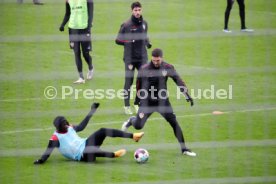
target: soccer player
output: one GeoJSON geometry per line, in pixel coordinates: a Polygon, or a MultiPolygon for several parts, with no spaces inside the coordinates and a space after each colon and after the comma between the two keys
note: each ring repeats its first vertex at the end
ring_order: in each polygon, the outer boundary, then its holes
{"type": "MultiPolygon", "coordinates": [[[[43,3],[38,0],[33,0],[33,4],[36,5],[43,5],[45,3],[43,3]]],[[[18,3],[23,3],[23,0],[17,0],[18,3]]]]}
{"type": "Polygon", "coordinates": [[[185,84],[175,70],[173,66],[167,63],[163,59],[163,53],[161,49],[156,48],[152,51],[152,55],[151,62],[142,66],[138,73],[136,88],[137,86],[137,95],[140,100],[139,105],[139,109],[137,115],[130,118],[122,124],[122,130],[125,131],[132,125],[135,129],[142,129],[146,122],[153,112],[158,112],[163,116],[173,129],[175,136],[180,144],[181,152],[185,155],[192,156],[196,156],[196,154],[186,147],[183,134],[181,128],[178,123],[175,115],[171,106],[167,92],[167,81],[170,76],[180,89],[180,90],[185,96],[188,103],[189,101],[192,107],[194,105],[193,100],[188,93],[188,90],[185,84]]]}
{"type": "Polygon", "coordinates": [[[94,7],[93,0],[66,0],[66,11],[62,22],[59,29],[60,31],[64,31],[64,27],[69,20],[68,28],[69,26],[69,36],[70,48],[73,49],[75,57],[75,61],[79,75],[79,79],[73,83],[80,84],[85,83],[85,80],[83,74],[81,54],[82,54],[85,60],[88,65],[89,70],[87,74],[87,80],[92,79],[93,75],[93,70],[92,59],[89,53],[92,49],[91,38],[91,30],[92,26],[93,16],[94,7]],[[82,53],[81,52],[82,49],[82,53]]]}
{"type": "Polygon", "coordinates": [[[56,130],[50,139],[46,150],[40,159],[36,160],[33,164],[43,164],[49,157],[53,150],[57,147],[63,156],[69,159],[77,161],[92,162],[96,161],[96,157],[105,157],[114,158],[123,156],[127,150],[123,149],[113,152],[109,152],[101,150],[100,147],[107,136],[110,137],[115,137],[130,138],[137,142],[141,139],[144,134],[143,132],[139,133],[126,133],[120,130],[113,129],[101,128],[95,132],[87,138],[80,138],[77,134],[77,132],[82,131],[87,125],[90,119],[95,112],[99,105],[99,103],[95,103],[91,105],[91,110],[79,125],[70,125],[67,120],[63,116],[59,116],[55,118],[53,123],[56,128],[56,130]]]}
{"type": "MultiPolygon", "coordinates": [[[[244,32],[252,32],[255,30],[251,29],[246,28],[245,21],[245,7],[244,0],[237,0],[239,7],[239,11],[241,23],[241,31],[244,32]]],[[[230,33],[233,31],[229,30],[228,25],[229,18],[232,7],[234,3],[234,0],[227,0],[227,6],[225,11],[224,22],[224,27],[223,31],[226,33],[230,33]]]]}
{"type": "MultiPolygon", "coordinates": [[[[120,28],[119,32],[115,41],[119,45],[124,46],[124,54],[123,58],[125,66],[125,79],[124,88],[125,92],[124,101],[124,109],[126,114],[132,114],[132,111],[130,107],[130,89],[134,79],[134,75],[135,67],[138,71],[142,65],[146,63],[148,59],[146,47],[149,49],[151,46],[148,36],[147,37],[148,26],[147,22],[143,19],[142,12],[142,6],[140,2],[133,2],[131,5],[131,10],[132,14],[131,18],[122,24],[120,28]]],[[[138,111],[138,107],[136,106],[136,107],[138,111]]]]}

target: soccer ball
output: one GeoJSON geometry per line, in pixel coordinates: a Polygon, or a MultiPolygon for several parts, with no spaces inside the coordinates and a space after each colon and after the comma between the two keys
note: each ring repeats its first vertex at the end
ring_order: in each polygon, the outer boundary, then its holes
{"type": "Polygon", "coordinates": [[[137,149],[134,153],[134,159],[135,159],[137,163],[143,163],[147,162],[149,158],[149,154],[147,150],[142,148],[137,149]]]}

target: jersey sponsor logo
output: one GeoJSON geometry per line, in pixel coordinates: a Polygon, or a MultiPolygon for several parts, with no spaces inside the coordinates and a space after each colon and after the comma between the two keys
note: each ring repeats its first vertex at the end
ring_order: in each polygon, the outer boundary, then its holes
{"type": "Polygon", "coordinates": [[[72,7],[72,10],[80,9],[84,8],[81,6],[75,6],[77,7],[72,7]]]}
{"type": "Polygon", "coordinates": [[[167,72],[168,71],[164,70],[163,69],[162,74],[164,77],[167,76],[167,72]]]}
{"type": "Polygon", "coordinates": [[[142,119],[143,119],[144,115],[144,113],[142,112],[139,113],[139,118],[142,119]]]}

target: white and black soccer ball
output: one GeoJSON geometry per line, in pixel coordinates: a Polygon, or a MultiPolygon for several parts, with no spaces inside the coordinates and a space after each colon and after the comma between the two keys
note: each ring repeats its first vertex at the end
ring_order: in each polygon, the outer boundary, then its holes
{"type": "Polygon", "coordinates": [[[145,163],[147,162],[149,158],[149,154],[147,150],[142,148],[137,149],[134,153],[134,159],[135,159],[137,163],[145,163]]]}

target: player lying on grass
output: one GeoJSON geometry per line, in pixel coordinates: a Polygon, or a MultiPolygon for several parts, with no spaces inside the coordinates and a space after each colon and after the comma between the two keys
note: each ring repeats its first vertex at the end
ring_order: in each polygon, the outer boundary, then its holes
{"type": "Polygon", "coordinates": [[[130,138],[137,142],[141,139],[145,132],[135,133],[126,133],[120,130],[113,129],[101,128],[95,132],[87,138],[80,138],[77,134],[77,132],[82,131],[87,125],[90,119],[95,112],[98,107],[99,107],[99,103],[93,103],[90,111],[84,119],[79,125],[70,125],[67,120],[63,116],[59,116],[55,118],[53,123],[56,128],[56,130],[49,141],[48,146],[41,158],[35,161],[34,164],[43,164],[49,157],[53,150],[57,147],[63,156],[69,159],[78,161],[91,162],[95,161],[97,157],[103,157],[114,158],[123,156],[127,150],[123,149],[113,152],[109,152],[101,150],[100,147],[106,137],[115,137],[130,138]]]}

